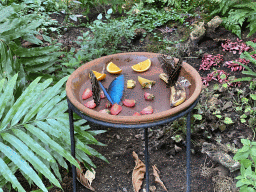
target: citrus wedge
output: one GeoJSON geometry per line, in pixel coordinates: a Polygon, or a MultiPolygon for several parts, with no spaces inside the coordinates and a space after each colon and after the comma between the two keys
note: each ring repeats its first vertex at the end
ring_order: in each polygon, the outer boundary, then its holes
{"type": "Polygon", "coordinates": [[[100,73],[96,71],[93,70],[93,72],[94,74],[98,81],[99,79],[99,81],[105,79],[106,78],[106,74],[102,73],[100,73]]]}
{"type": "Polygon", "coordinates": [[[156,82],[155,81],[146,79],[139,76],[138,75],[138,80],[142,87],[143,88],[151,88],[156,82]]]}
{"type": "Polygon", "coordinates": [[[151,60],[149,59],[148,59],[144,61],[134,65],[131,67],[134,71],[139,72],[144,72],[150,68],[151,64],[151,60]]]}
{"type": "Polygon", "coordinates": [[[108,63],[108,64],[106,68],[109,73],[114,74],[120,74],[122,71],[122,69],[121,69],[116,65],[112,62],[108,63]]]}

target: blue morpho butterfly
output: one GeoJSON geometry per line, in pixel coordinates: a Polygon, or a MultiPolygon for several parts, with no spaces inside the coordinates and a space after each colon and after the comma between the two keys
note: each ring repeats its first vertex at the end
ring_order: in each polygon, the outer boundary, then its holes
{"type": "Polygon", "coordinates": [[[122,98],[124,89],[124,75],[120,75],[115,78],[110,84],[107,90],[104,87],[97,79],[92,71],[90,71],[91,82],[92,86],[93,98],[96,105],[97,106],[99,105],[100,101],[100,86],[103,91],[105,95],[112,105],[116,103],[119,104],[122,98]]]}

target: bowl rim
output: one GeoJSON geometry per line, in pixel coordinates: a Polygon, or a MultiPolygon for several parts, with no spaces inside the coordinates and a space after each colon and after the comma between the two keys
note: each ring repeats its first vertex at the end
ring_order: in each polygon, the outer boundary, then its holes
{"type": "Polygon", "coordinates": [[[88,68],[84,65],[90,66],[94,63],[101,60],[122,55],[127,55],[127,54],[139,56],[152,56],[156,57],[162,54],[157,53],[143,52],[127,52],[125,53],[121,53],[109,55],[102,57],[98,58],[84,64],[73,72],[69,77],[66,84],[66,93],[68,98],[73,105],[79,110],[86,115],[94,119],[100,120],[100,121],[118,124],[136,124],[149,123],[154,121],[158,121],[175,115],[183,111],[187,108],[194,103],[194,102],[199,96],[201,92],[202,88],[202,84],[201,77],[197,71],[197,70],[187,63],[183,61],[182,68],[192,76],[195,81],[196,86],[194,91],[190,97],[183,103],[178,106],[165,111],[160,112],[147,115],[137,116],[129,116],[129,118],[126,116],[112,115],[101,113],[89,108],[85,107],[82,103],[78,101],[73,93],[72,88],[72,80],[75,78],[83,71],[88,68]]]}

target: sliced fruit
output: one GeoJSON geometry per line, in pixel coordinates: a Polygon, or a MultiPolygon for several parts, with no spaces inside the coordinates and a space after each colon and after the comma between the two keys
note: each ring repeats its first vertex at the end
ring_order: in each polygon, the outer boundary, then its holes
{"type": "Polygon", "coordinates": [[[103,91],[101,91],[100,94],[100,98],[102,99],[106,98],[106,97],[103,91]]]}
{"type": "Polygon", "coordinates": [[[137,112],[136,112],[132,115],[135,116],[141,116],[141,114],[137,112]]]}
{"type": "Polygon", "coordinates": [[[108,64],[106,68],[109,73],[114,74],[120,74],[122,72],[122,68],[121,70],[117,65],[112,62],[108,63],[108,64]]]}
{"type": "Polygon", "coordinates": [[[108,109],[103,109],[98,112],[101,113],[110,114],[110,110],[108,109]]]}
{"type": "Polygon", "coordinates": [[[134,107],[136,102],[137,101],[133,100],[125,99],[123,102],[124,105],[128,107],[134,107]]]}
{"type": "Polygon", "coordinates": [[[179,89],[181,90],[176,90],[174,86],[172,86],[171,89],[170,104],[171,107],[174,107],[179,105],[185,101],[186,97],[186,93],[185,88],[179,89]]]}
{"type": "Polygon", "coordinates": [[[144,61],[134,65],[131,67],[134,71],[139,72],[144,72],[150,68],[151,64],[151,60],[149,59],[148,59],[144,61]]]}
{"type": "Polygon", "coordinates": [[[144,115],[148,114],[152,114],[153,112],[153,108],[151,106],[147,106],[149,107],[144,108],[140,113],[144,115]]]}
{"type": "Polygon", "coordinates": [[[135,81],[132,79],[128,80],[127,81],[127,88],[131,89],[135,87],[136,85],[136,81],[135,81]]]}
{"type": "Polygon", "coordinates": [[[106,78],[106,74],[97,72],[97,71],[92,70],[94,74],[98,81],[102,80],[106,78]]]}
{"type": "Polygon", "coordinates": [[[92,91],[88,88],[86,89],[85,89],[84,93],[83,91],[82,99],[84,99],[84,100],[89,98],[93,95],[92,91]]]}
{"type": "Polygon", "coordinates": [[[151,88],[156,82],[155,81],[146,79],[139,76],[138,75],[138,80],[140,83],[143,89],[144,88],[151,88]]]}
{"type": "Polygon", "coordinates": [[[95,105],[94,100],[90,100],[92,101],[88,101],[87,103],[83,104],[88,108],[92,109],[96,107],[96,103],[95,105]]]}
{"type": "Polygon", "coordinates": [[[144,95],[145,100],[150,101],[154,100],[155,96],[152,94],[145,92],[144,95]]]}
{"type": "Polygon", "coordinates": [[[110,110],[111,114],[113,115],[117,115],[121,112],[122,108],[121,106],[116,103],[114,104],[113,105],[110,110]]]}
{"type": "Polygon", "coordinates": [[[168,77],[166,73],[161,73],[159,76],[159,78],[163,80],[164,82],[168,84],[168,77]]]}
{"type": "Polygon", "coordinates": [[[105,105],[106,108],[111,108],[112,106],[112,105],[108,100],[105,105]]]}

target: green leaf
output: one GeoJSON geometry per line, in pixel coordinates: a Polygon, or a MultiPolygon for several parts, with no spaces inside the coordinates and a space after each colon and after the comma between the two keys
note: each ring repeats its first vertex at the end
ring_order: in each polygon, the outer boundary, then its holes
{"type": "Polygon", "coordinates": [[[233,159],[236,160],[242,160],[248,158],[248,157],[250,153],[249,151],[245,152],[239,152],[234,155],[233,159]]]}
{"type": "Polygon", "coordinates": [[[251,143],[249,139],[241,139],[241,143],[245,145],[250,145],[250,143],[251,143]]]}
{"type": "Polygon", "coordinates": [[[0,172],[3,177],[8,181],[12,183],[14,186],[15,187],[20,191],[22,191],[26,192],[19,182],[15,176],[9,168],[2,159],[1,157],[0,160],[0,172]]]}
{"type": "Polygon", "coordinates": [[[37,114],[42,107],[57,94],[62,86],[66,81],[68,77],[64,77],[57,83],[52,87],[49,89],[48,90],[46,94],[39,100],[24,118],[23,123],[27,122],[28,121],[37,114]]]}
{"type": "Polygon", "coordinates": [[[240,161],[241,165],[242,163],[244,167],[247,168],[252,165],[252,161],[248,159],[244,159],[240,161]]]}
{"type": "Polygon", "coordinates": [[[34,140],[27,134],[21,130],[17,129],[12,129],[13,133],[21,140],[30,148],[36,153],[40,156],[48,161],[53,163],[56,162],[55,160],[48,151],[45,150],[39,143],[34,140]]]}
{"type": "Polygon", "coordinates": [[[10,109],[5,117],[2,122],[0,129],[5,129],[10,122],[11,121],[12,121],[11,126],[12,126],[16,125],[27,111],[29,109],[31,101],[31,100],[27,98],[34,98],[30,96],[32,94],[40,79],[40,77],[37,78],[37,79],[32,82],[29,86],[18,99],[10,109]]]}
{"type": "Polygon", "coordinates": [[[46,192],[47,192],[47,190],[42,181],[36,173],[24,159],[8,146],[7,146],[2,143],[0,143],[0,147],[2,152],[10,159],[28,176],[33,180],[36,185],[46,192]]]}
{"type": "Polygon", "coordinates": [[[233,124],[234,123],[231,118],[227,117],[225,117],[224,122],[226,124],[233,124]]]}
{"type": "Polygon", "coordinates": [[[45,47],[38,47],[32,48],[26,49],[28,48],[18,47],[20,48],[15,51],[15,53],[20,57],[34,57],[39,56],[46,55],[52,52],[57,51],[59,47],[55,46],[47,46],[45,47]]]}
{"type": "Polygon", "coordinates": [[[44,143],[47,143],[50,147],[51,148],[64,157],[71,163],[77,167],[79,168],[80,167],[76,160],[72,157],[70,153],[63,149],[59,144],[52,140],[49,136],[39,129],[31,125],[27,124],[25,124],[26,129],[36,136],[40,140],[44,143]]]}
{"type": "Polygon", "coordinates": [[[61,188],[61,185],[44,163],[36,156],[35,155],[23,142],[14,136],[8,133],[3,133],[1,134],[3,138],[3,139],[7,141],[16,148],[23,157],[32,164],[35,169],[40,172],[47,178],[55,185],[60,188],[61,188]]]}
{"type": "Polygon", "coordinates": [[[254,100],[256,100],[256,94],[250,94],[250,97],[254,100]]]}
{"type": "MultiPolygon", "coordinates": [[[[13,96],[14,88],[15,87],[18,76],[18,74],[16,74],[16,75],[12,77],[10,81],[9,80],[6,86],[5,90],[3,94],[1,94],[0,99],[0,120],[2,116],[4,111],[7,104],[13,96]]],[[[2,123],[1,126],[0,126],[1,128],[2,127],[2,123]]],[[[0,128],[0,132],[2,129],[0,128]]]]}
{"type": "Polygon", "coordinates": [[[193,114],[193,117],[197,120],[202,120],[202,115],[198,114],[193,114]]]}

